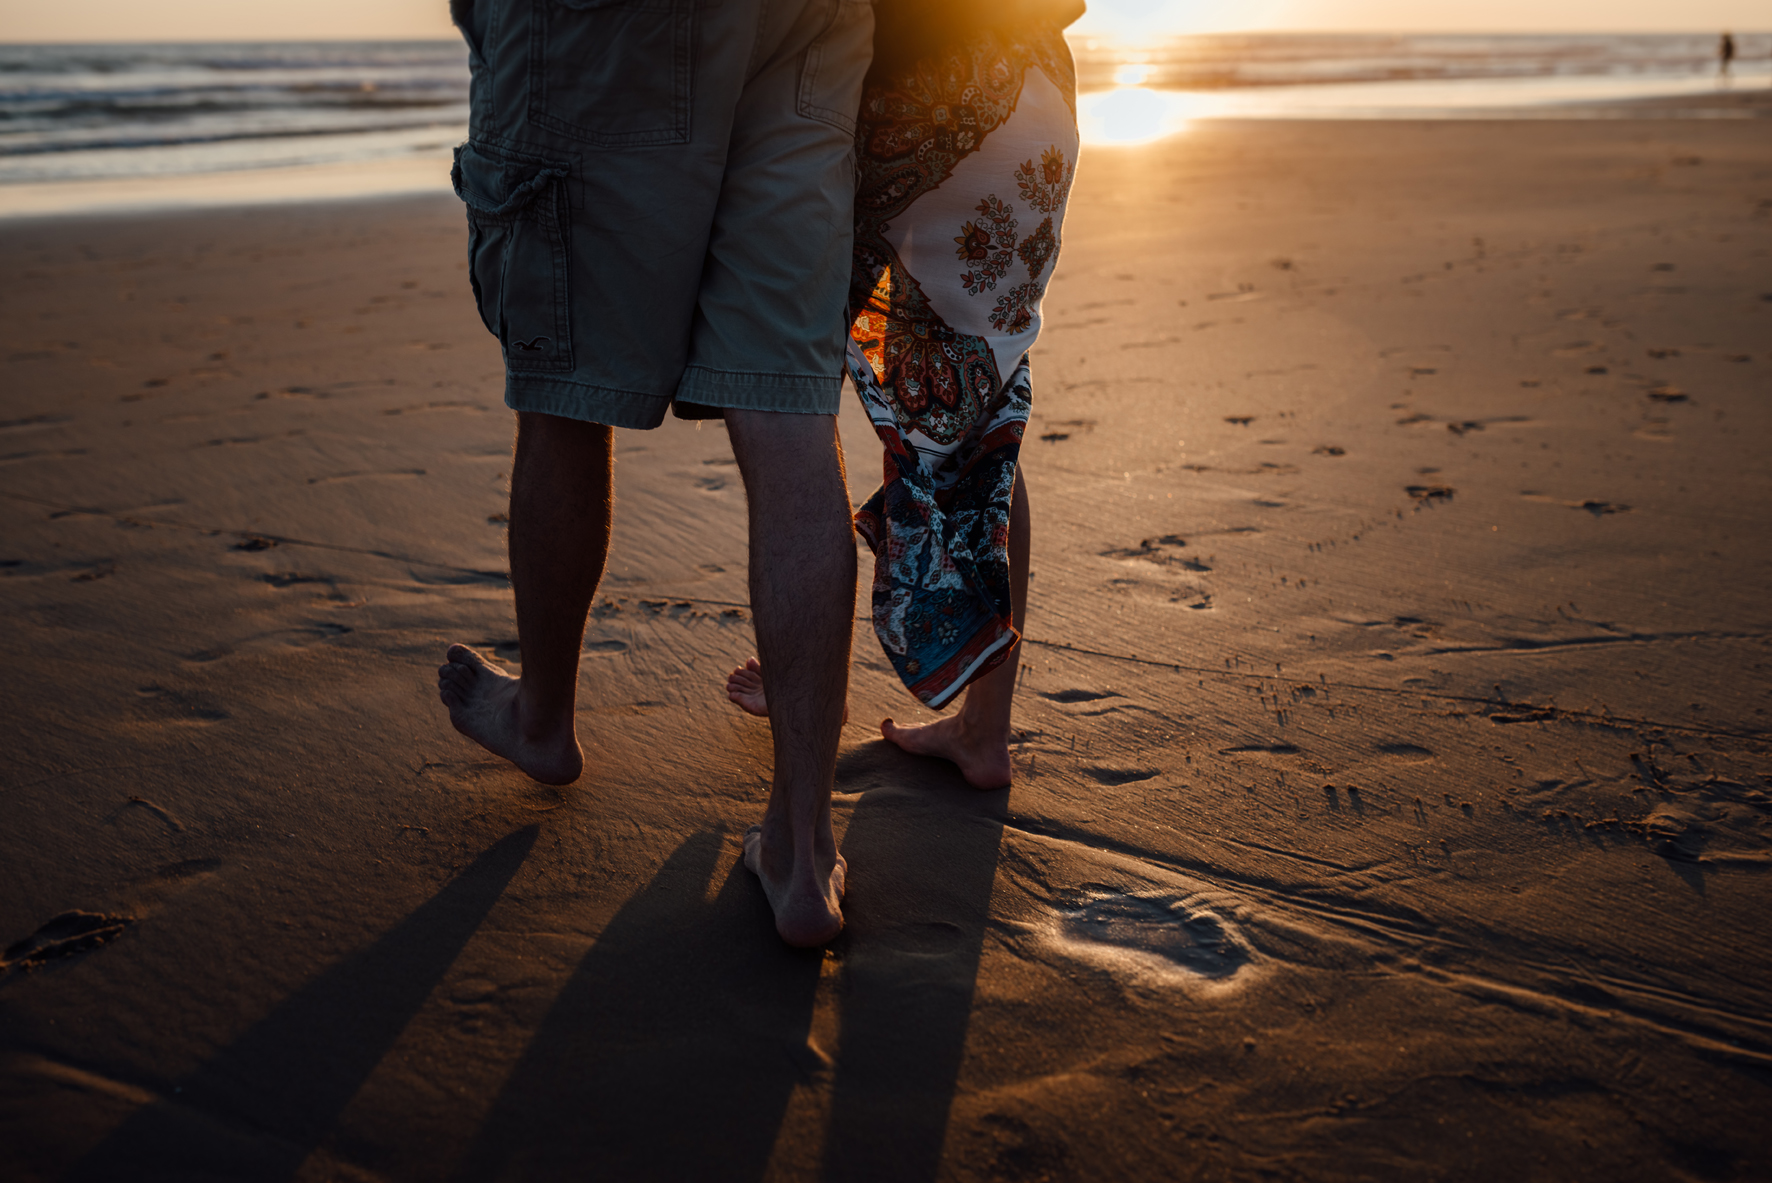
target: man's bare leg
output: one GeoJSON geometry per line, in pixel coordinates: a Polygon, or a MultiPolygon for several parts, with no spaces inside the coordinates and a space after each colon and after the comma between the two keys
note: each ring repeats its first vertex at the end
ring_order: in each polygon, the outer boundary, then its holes
{"type": "Polygon", "coordinates": [[[579,658],[588,610],[604,569],[611,533],[613,478],[612,428],[555,416],[520,412],[513,469],[508,546],[523,667],[521,679],[508,676],[466,645],[452,645],[438,674],[439,693],[457,730],[544,784],[568,784],[578,779],[584,765],[574,720],[579,658]]]}
{"type": "Polygon", "coordinates": [[[728,410],[724,416],[746,488],[750,527],[750,591],[773,737],[774,779],[764,820],[745,835],[745,865],[759,876],[782,939],[794,946],[816,946],[841,932],[846,866],[835,845],[830,808],[839,735],[845,708],[855,596],[856,564],[851,515],[834,416],[728,410]]]}
{"type": "MultiPolygon", "coordinates": [[[[907,752],[953,760],[968,783],[978,789],[997,789],[1011,784],[1012,770],[1009,749],[1011,714],[1021,646],[1018,642],[1003,662],[968,687],[959,712],[926,725],[901,727],[888,718],[881,723],[882,736],[907,752]]],[[[1018,631],[1025,630],[1031,521],[1025,484],[1018,465],[1012,498],[1008,550],[1013,621],[1018,631]]]]}
{"type": "MultiPolygon", "coordinates": [[[[757,657],[753,656],[747,660],[744,666],[735,668],[728,677],[727,690],[730,701],[748,713],[764,718],[768,717],[767,699],[763,686],[761,666],[757,657]]],[[[844,726],[849,723],[850,717],[846,704],[843,716],[844,726]]]]}
{"type": "MultiPolygon", "coordinates": [[[[1018,643],[1002,664],[970,686],[957,714],[926,725],[899,728],[890,718],[882,722],[882,736],[908,752],[948,759],[956,764],[969,784],[982,789],[996,789],[1010,784],[1012,773],[1008,747],[1011,708],[1021,649],[1018,643]]],[[[1019,466],[1012,497],[1008,546],[1013,620],[1018,631],[1024,629],[1031,522],[1025,485],[1019,466]]],[[[771,701],[763,687],[762,668],[754,657],[728,675],[728,698],[749,713],[768,717],[771,701]]]]}

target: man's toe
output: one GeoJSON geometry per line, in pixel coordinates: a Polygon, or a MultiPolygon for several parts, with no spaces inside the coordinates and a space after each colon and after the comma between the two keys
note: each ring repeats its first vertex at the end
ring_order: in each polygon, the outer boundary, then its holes
{"type": "Polygon", "coordinates": [[[451,646],[446,653],[446,661],[452,664],[474,668],[487,668],[488,664],[478,652],[468,646],[457,643],[451,646]]]}

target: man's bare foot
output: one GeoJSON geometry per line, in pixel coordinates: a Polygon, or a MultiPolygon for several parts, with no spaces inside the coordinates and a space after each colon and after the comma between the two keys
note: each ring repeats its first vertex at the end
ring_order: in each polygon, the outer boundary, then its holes
{"type": "Polygon", "coordinates": [[[831,849],[812,852],[804,866],[793,858],[794,844],[791,834],[782,831],[780,844],[771,841],[766,854],[763,825],[752,826],[744,836],[744,865],[758,876],[775,917],[778,934],[790,946],[806,948],[824,945],[841,933],[844,923],[840,905],[846,888],[846,861],[834,848],[834,838],[827,839],[831,849]],[[778,848],[788,851],[785,857],[777,855],[778,848]]]}
{"type": "Polygon", "coordinates": [[[508,675],[466,645],[456,644],[447,650],[445,663],[438,671],[439,694],[456,729],[494,754],[512,762],[522,771],[541,783],[562,785],[574,782],[582,773],[583,757],[570,716],[562,722],[531,721],[521,718],[520,679],[508,675]]]}
{"type": "MultiPolygon", "coordinates": [[[[726,688],[730,700],[748,713],[764,718],[768,718],[768,708],[761,675],[761,667],[757,657],[750,657],[744,666],[733,670],[729,676],[726,688]]],[[[846,725],[850,719],[846,703],[843,720],[846,725]]]]}
{"type": "Polygon", "coordinates": [[[986,738],[977,735],[967,725],[963,712],[925,725],[901,727],[888,718],[880,724],[883,737],[907,752],[946,759],[956,764],[969,785],[982,790],[993,790],[1008,786],[1013,778],[1007,736],[986,738]]]}

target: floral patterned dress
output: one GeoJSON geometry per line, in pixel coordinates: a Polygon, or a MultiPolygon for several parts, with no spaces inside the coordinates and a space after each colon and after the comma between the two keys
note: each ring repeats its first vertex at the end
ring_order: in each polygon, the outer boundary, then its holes
{"type": "Polygon", "coordinates": [[[1019,638],[1013,626],[1007,551],[1010,506],[1019,451],[1032,400],[1027,353],[1039,333],[1041,299],[1053,273],[1078,147],[1073,63],[1058,27],[980,31],[867,85],[860,113],[849,373],[884,447],[884,484],[856,514],[856,527],[877,555],[871,606],[876,633],[901,679],[919,700],[937,709],[1006,658],[1019,638]]]}

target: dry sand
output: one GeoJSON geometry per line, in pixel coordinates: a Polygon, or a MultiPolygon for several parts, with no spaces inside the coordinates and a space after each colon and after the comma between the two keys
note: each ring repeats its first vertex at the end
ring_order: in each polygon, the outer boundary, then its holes
{"type": "MultiPolygon", "coordinates": [[[[823,956],[783,949],[738,849],[766,794],[767,730],[723,701],[724,673],[750,652],[741,487],[717,424],[619,437],[616,552],[586,642],[581,712],[590,770],[566,791],[536,786],[450,731],[431,673],[449,639],[516,652],[501,533],[510,433],[494,346],[469,306],[459,210],[442,198],[4,226],[0,590],[8,632],[0,843],[0,1035],[0,1173],[14,1179],[721,1179],[1766,1178],[1772,1106],[1772,770],[1767,439],[1772,348],[1772,150],[1759,122],[1213,125],[1153,148],[1092,152],[1082,171],[1035,374],[1033,615],[1011,791],[985,794],[877,739],[875,720],[918,716],[861,627],[837,819],[852,871],[848,932],[823,956]]],[[[871,489],[879,451],[853,407],[843,417],[855,492],[871,489]]]]}

